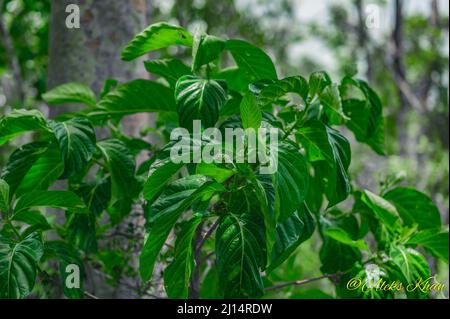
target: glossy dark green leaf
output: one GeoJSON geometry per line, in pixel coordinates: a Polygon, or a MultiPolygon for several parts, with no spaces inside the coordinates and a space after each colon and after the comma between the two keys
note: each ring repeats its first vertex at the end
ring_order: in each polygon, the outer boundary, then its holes
{"type": "Polygon", "coordinates": [[[198,175],[192,175],[187,177],[180,179],[170,184],[159,198],[154,202],[146,213],[147,231],[145,242],[140,257],[140,263],[139,267],[141,276],[144,281],[148,281],[152,274],[154,265],[161,249],[175,224],[183,212],[189,208],[195,201],[206,195],[211,196],[214,191],[223,190],[223,186],[211,181],[206,177],[198,175]]]}
{"type": "Polygon", "coordinates": [[[80,184],[78,188],[75,191],[77,195],[81,197],[89,210],[94,214],[98,216],[107,208],[110,202],[111,196],[111,181],[108,177],[103,179],[98,179],[94,181],[80,184]]]}
{"type": "Polygon", "coordinates": [[[96,97],[93,91],[86,85],[81,83],[71,82],[58,86],[43,94],[42,97],[48,104],[53,105],[58,105],[68,103],[80,103],[85,104],[92,107],[96,105],[96,97]]]}
{"type": "Polygon", "coordinates": [[[51,227],[45,216],[40,212],[31,210],[32,211],[26,210],[21,211],[21,212],[13,214],[10,219],[13,220],[23,222],[31,226],[35,226],[40,229],[45,230],[51,229],[51,227]]]}
{"type": "Polygon", "coordinates": [[[172,90],[164,85],[150,80],[138,79],[120,85],[114,90],[110,92],[100,101],[95,109],[88,113],[89,116],[95,118],[109,118],[107,117],[119,118],[126,115],[145,112],[175,112],[176,108],[172,90]]]}
{"type": "Polygon", "coordinates": [[[56,142],[52,142],[42,155],[36,160],[23,178],[16,192],[18,195],[37,190],[46,190],[59,178],[60,178],[64,171],[64,164],[59,146],[56,142]]]}
{"type": "Polygon", "coordinates": [[[65,209],[80,210],[85,210],[86,207],[79,197],[72,192],[68,191],[50,190],[52,191],[36,191],[25,194],[20,197],[17,201],[14,207],[14,214],[18,214],[22,212],[31,208],[45,207],[49,207],[65,209]]]}
{"type": "Polygon", "coordinates": [[[195,250],[193,239],[198,226],[202,220],[201,216],[195,216],[185,224],[178,235],[175,243],[173,260],[164,271],[164,284],[166,292],[169,298],[187,298],[191,276],[193,270],[195,266],[194,255],[194,248],[195,250]]]}
{"type": "Polygon", "coordinates": [[[14,299],[23,298],[30,294],[35,284],[37,264],[43,255],[43,248],[42,241],[39,234],[34,232],[19,242],[0,236],[0,298],[14,299]]]}
{"type": "Polygon", "coordinates": [[[180,125],[188,129],[192,129],[193,124],[192,120],[201,120],[203,127],[213,127],[216,123],[218,119],[220,110],[227,100],[226,82],[213,80],[207,80],[192,76],[184,76],[176,83],[175,93],[180,125]]]}
{"type": "Polygon", "coordinates": [[[12,111],[6,115],[0,118],[0,146],[24,133],[31,131],[36,131],[38,130],[52,132],[46,121],[43,115],[40,111],[36,110],[31,110],[20,109],[12,111]]]}
{"type": "Polygon", "coordinates": [[[5,180],[8,184],[10,188],[10,197],[14,194],[17,188],[30,169],[43,153],[45,153],[48,147],[48,143],[40,142],[36,142],[27,144],[14,151],[9,158],[7,164],[3,169],[1,173],[1,178],[5,180]]]}
{"type": "Polygon", "coordinates": [[[259,95],[259,103],[263,106],[273,103],[276,103],[280,98],[289,93],[294,93],[298,95],[305,101],[306,101],[308,94],[308,83],[303,77],[299,76],[292,76],[294,77],[289,77],[279,80],[277,80],[262,89],[259,95]]]}
{"type": "Polygon", "coordinates": [[[325,161],[329,163],[335,168],[335,158],[334,154],[333,149],[329,141],[329,136],[326,127],[322,122],[315,120],[310,120],[303,125],[296,133],[297,140],[302,144],[306,151],[306,155],[309,162],[320,161],[325,161]]]}
{"type": "Polygon", "coordinates": [[[253,298],[262,296],[264,288],[260,271],[265,265],[266,259],[266,255],[264,235],[264,225],[262,219],[255,215],[246,214],[242,215],[236,215],[232,213],[228,213],[222,219],[216,233],[216,259],[221,288],[225,293],[225,298],[253,298]]]}
{"type": "Polygon", "coordinates": [[[96,222],[95,215],[89,211],[85,213],[69,212],[66,215],[66,228],[67,238],[70,243],[74,246],[86,252],[97,252],[96,222]]]}
{"type": "Polygon", "coordinates": [[[338,86],[336,84],[332,84],[325,87],[321,93],[320,91],[319,97],[320,103],[324,108],[324,113],[327,119],[327,123],[330,125],[337,125],[342,124],[347,117],[343,111],[341,98],[339,92],[338,86]]]}
{"type": "Polygon", "coordinates": [[[170,86],[174,88],[177,81],[182,76],[191,74],[191,69],[181,61],[177,59],[162,59],[156,60],[145,61],[144,64],[147,71],[153,74],[158,75],[166,79],[170,86]]]}
{"type": "Polygon", "coordinates": [[[195,35],[193,44],[192,53],[193,58],[192,67],[193,70],[198,70],[201,66],[209,63],[217,59],[225,48],[226,41],[218,37],[200,33],[195,35]]]}
{"type": "Polygon", "coordinates": [[[136,164],[133,156],[124,143],[116,139],[109,139],[97,143],[98,148],[100,149],[106,162],[111,179],[111,200],[113,204],[122,199],[136,196],[139,187],[136,180],[135,175],[136,164]]]}
{"type": "Polygon", "coordinates": [[[425,230],[415,233],[407,242],[408,244],[415,245],[419,245],[423,247],[427,250],[434,256],[443,260],[449,263],[449,233],[444,231],[434,230],[425,230]]]}
{"type": "Polygon", "coordinates": [[[285,261],[296,249],[300,244],[310,238],[314,231],[315,227],[315,222],[313,217],[306,204],[302,204],[300,208],[289,217],[285,221],[278,223],[276,230],[276,239],[271,258],[271,263],[268,269],[273,270],[285,261]]]}
{"type": "Polygon", "coordinates": [[[253,82],[264,79],[277,79],[277,74],[271,58],[262,50],[243,40],[227,40],[225,48],[226,50],[230,51],[238,67],[245,75],[250,82],[253,82]]]}
{"type": "Polygon", "coordinates": [[[279,144],[278,153],[278,168],[274,175],[274,185],[276,192],[276,199],[278,203],[275,207],[279,210],[279,214],[277,214],[282,221],[289,217],[292,213],[298,209],[305,199],[308,190],[309,182],[309,174],[304,157],[297,148],[290,144],[284,142],[279,144]]]}
{"type": "Polygon", "coordinates": [[[393,203],[404,222],[407,225],[417,224],[419,229],[436,228],[440,228],[441,226],[440,214],[438,208],[428,196],[423,193],[411,188],[399,187],[391,190],[384,194],[383,198],[393,203]]]}
{"type": "Polygon", "coordinates": [[[126,61],[131,61],[149,52],[168,47],[172,45],[192,46],[193,39],[189,32],[182,27],[169,24],[164,22],[160,22],[151,25],[133,38],[128,44],[122,52],[122,59],[126,61]]]}
{"type": "Polygon", "coordinates": [[[2,179],[0,179],[0,211],[3,212],[8,212],[9,208],[10,198],[10,194],[9,196],[10,189],[8,183],[2,179]]]}
{"type": "Polygon", "coordinates": [[[65,177],[71,177],[81,172],[85,167],[92,157],[95,150],[96,138],[94,129],[89,120],[82,118],[76,118],[63,122],[52,122],[50,123],[60,147],[62,157],[65,167],[63,175],[65,177]]]}

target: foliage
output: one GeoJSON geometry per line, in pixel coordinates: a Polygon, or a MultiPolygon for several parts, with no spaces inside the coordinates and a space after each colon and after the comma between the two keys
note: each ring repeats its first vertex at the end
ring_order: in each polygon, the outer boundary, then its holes
{"type": "MultiPolygon", "coordinates": [[[[63,266],[72,263],[83,266],[80,256],[92,256],[99,252],[97,242],[102,235],[124,221],[136,205],[143,205],[145,220],[145,238],[140,255],[139,271],[143,282],[151,282],[158,259],[169,255],[169,265],[164,271],[164,286],[170,298],[198,297],[194,273],[207,258],[216,260],[201,285],[214,286],[220,297],[251,298],[264,296],[268,276],[292,255],[298,247],[317,231],[323,242],[319,255],[322,273],[340,278],[335,287],[339,297],[394,297],[392,292],[378,291],[371,293],[345,290],[346,280],[354,276],[369,277],[367,265],[380,267],[385,278],[401,281],[405,285],[431,274],[422,249],[448,263],[448,232],[443,229],[438,210],[428,196],[411,188],[392,187],[379,194],[353,186],[349,170],[352,155],[349,143],[343,129],[347,127],[359,141],[368,145],[378,154],[384,154],[384,127],[382,102],[366,82],[347,76],[335,83],[326,72],[314,72],[307,78],[300,76],[279,79],[275,65],[264,51],[243,40],[223,39],[200,33],[193,35],[181,27],[159,22],[133,38],[122,54],[123,60],[131,60],[151,51],[174,45],[192,47],[192,67],[176,59],[148,61],[145,68],[158,78],[154,80],[135,80],[121,84],[99,97],[79,83],[68,83],[43,95],[50,105],[77,101],[86,105],[86,109],[50,121],[37,111],[16,110],[0,119],[1,141],[6,142],[29,130],[36,132],[34,141],[19,148],[11,155],[0,176],[0,208],[2,212],[0,239],[0,296],[8,298],[26,297],[33,290],[36,274],[41,275],[42,262],[53,259],[63,266]],[[278,169],[274,174],[260,174],[259,169],[264,163],[176,164],[168,157],[173,143],[169,142],[139,166],[136,162],[137,153],[150,147],[144,142],[136,144],[120,132],[120,121],[127,114],[157,111],[166,123],[159,128],[167,136],[173,127],[181,126],[189,129],[193,144],[192,120],[201,119],[204,130],[211,127],[276,128],[280,135],[278,169]],[[230,68],[221,68],[221,60],[227,52],[234,58],[233,75],[228,74],[230,68]],[[98,139],[95,128],[109,128],[114,138],[98,139]],[[353,198],[353,208],[348,212],[338,204],[353,198]],[[48,239],[51,231],[56,231],[61,240],[58,245],[48,239]],[[63,180],[68,187],[64,190],[55,190],[49,187],[63,180]],[[63,209],[66,219],[55,218],[56,212],[44,208],[63,209]],[[175,244],[162,249],[175,236],[175,244]]],[[[108,269],[118,263],[103,252],[99,253],[108,269]]],[[[67,298],[80,298],[79,290],[63,289],[67,298]]],[[[427,293],[408,293],[409,298],[428,297],[427,293]]],[[[66,278],[61,270],[62,286],[66,278]]]]}

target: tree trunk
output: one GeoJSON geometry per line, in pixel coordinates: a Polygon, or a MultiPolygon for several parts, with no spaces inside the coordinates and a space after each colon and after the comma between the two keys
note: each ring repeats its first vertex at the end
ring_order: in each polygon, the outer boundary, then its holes
{"type": "MultiPolygon", "coordinates": [[[[67,82],[80,82],[88,85],[98,94],[101,90],[105,80],[112,78],[122,82],[147,76],[140,59],[136,62],[125,62],[120,59],[121,50],[132,38],[135,34],[141,31],[147,24],[148,7],[145,0],[130,0],[126,1],[108,0],[52,0],[52,8],[49,35],[49,56],[48,85],[49,89],[67,82]],[[80,11],[80,28],[67,28],[66,19],[69,14],[65,10],[69,4],[79,5],[80,11]]],[[[141,126],[153,124],[147,114],[139,114],[126,117],[122,123],[125,133],[136,136],[141,126]]],[[[54,107],[50,109],[50,116],[55,116],[63,112],[77,109],[72,105],[61,107],[54,107]]]]}

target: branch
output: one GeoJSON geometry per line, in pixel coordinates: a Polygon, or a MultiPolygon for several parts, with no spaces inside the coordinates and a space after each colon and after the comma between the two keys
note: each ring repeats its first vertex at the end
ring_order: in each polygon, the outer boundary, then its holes
{"type": "Polygon", "coordinates": [[[100,299],[100,298],[88,292],[84,291],[84,295],[91,299],[100,299]]]}
{"type": "Polygon", "coordinates": [[[316,281],[329,278],[329,279],[338,280],[342,274],[343,273],[337,272],[339,273],[331,274],[326,274],[322,276],[313,278],[284,283],[268,287],[265,288],[266,291],[276,290],[277,289],[281,289],[290,286],[299,286],[307,284],[316,281]]]}

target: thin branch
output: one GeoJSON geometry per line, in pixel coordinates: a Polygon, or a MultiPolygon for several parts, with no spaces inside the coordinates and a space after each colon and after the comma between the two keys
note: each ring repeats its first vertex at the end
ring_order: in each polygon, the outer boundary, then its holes
{"type": "Polygon", "coordinates": [[[204,244],[211,236],[219,224],[219,219],[217,219],[214,223],[208,230],[206,233],[202,238],[197,244],[195,247],[195,253],[196,255],[200,254],[201,249],[204,244]]]}
{"type": "Polygon", "coordinates": [[[84,291],[84,293],[88,298],[93,299],[100,299],[100,298],[88,292],[84,291]]]}
{"type": "Polygon", "coordinates": [[[339,278],[342,274],[341,273],[337,273],[335,274],[326,274],[322,276],[318,277],[290,282],[279,284],[265,288],[266,291],[276,290],[277,289],[281,289],[290,286],[299,286],[324,279],[329,279],[338,280],[339,278]]]}

